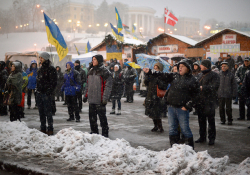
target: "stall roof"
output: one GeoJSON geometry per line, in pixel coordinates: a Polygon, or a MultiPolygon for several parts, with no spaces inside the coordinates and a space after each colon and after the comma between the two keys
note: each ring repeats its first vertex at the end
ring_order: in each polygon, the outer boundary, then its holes
{"type": "Polygon", "coordinates": [[[233,32],[246,36],[250,38],[250,35],[246,33],[233,29],[227,28],[224,29],[217,33],[212,35],[213,36],[210,36],[198,42],[196,45],[197,46],[201,45],[209,40],[210,40],[222,34],[229,32],[233,32]]]}

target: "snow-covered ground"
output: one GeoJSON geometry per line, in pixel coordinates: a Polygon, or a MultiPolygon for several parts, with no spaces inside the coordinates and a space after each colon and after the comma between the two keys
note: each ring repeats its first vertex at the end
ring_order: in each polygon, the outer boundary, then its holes
{"type": "Polygon", "coordinates": [[[238,165],[230,164],[229,157],[225,156],[221,158],[212,158],[206,151],[198,152],[193,151],[191,147],[184,145],[174,145],[172,148],[158,152],[149,150],[142,147],[132,148],[127,140],[121,139],[111,140],[98,135],[85,133],[69,128],[63,129],[53,136],[48,136],[35,129],[31,129],[27,127],[25,122],[0,122],[0,149],[10,151],[20,156],[47,156],[56,159],[64,160],[69,166],[65,168],[74,168],[82,170],[88,169],[92,169],[97,171],[101,171],[105,174],[161,174],[226,174],[235,175],[250,174],[250,158],[248,158],[238,165]]]}

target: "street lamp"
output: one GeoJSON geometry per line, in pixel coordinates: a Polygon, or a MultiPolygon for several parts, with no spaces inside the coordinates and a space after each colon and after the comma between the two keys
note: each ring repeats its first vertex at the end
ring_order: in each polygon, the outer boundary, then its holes
{"type": "Polygon", "coordinates": [[[19,26],[14,27],[17,29],[18,27],[19,26]]]}
{"type": "Polygon", "coordinates": [[[36,48],[37,44],[35,42],[34,47],[35,45],[35,50],[36,52],[36,48]]]}
{"type": "Polygon", "coordinates": [[[21,28],[24,26],[20,25],[21,28]]]}
{"type": "Polygon", "coordinates": [[[107,34],[107,29],[108,23],[105,23],[104,26],[106,28],[105,33],[105,37],[107,34]]]}
{"type": "Polygon", "coordinates": [[[174,30],[177,31],[176,27],[174,30]]]}
{"type": "Polygon", "coordinates": [[[96,24],[97,27],[101,26],[99,25],[101,24],[96,24]]]}
{"type": "Polygon", "coordinates": [[[38,8],[41,6],[38,4],[35,6],[38,8]]]}
{"type": "Polygon", "coordinates": [[[41,10],[41,13],[45,12],[43,11],[45,10],[41,10]]]}
{"type": "MultiPolygon", "coordinates": [[[[69,19],[68,22],[71,23],[72,21],[73,20],[69,19]]],[[[71,33],[73,28],[73,23],[72,22],[71,33]]]]}
{"type": "Polygon", "coordinates": [[[93,25],[88,25],[88,27],[91,27],[93,25]]]}
{"type": "Polygon", "coordinates": [[[42,23],[46,21],[42,20],[41,20],[42,23]]]}
{"type": "Polygon", "coordinates": [[[158,31],[163,32],[164,32],[164,29],[160,28],[158,28],[158,31]]]}

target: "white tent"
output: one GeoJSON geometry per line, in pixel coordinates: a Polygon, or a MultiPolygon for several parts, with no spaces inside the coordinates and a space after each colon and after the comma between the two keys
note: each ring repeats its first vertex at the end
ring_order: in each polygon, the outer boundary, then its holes
{"type": "Polygon", "coordinates": [[[78,60],[80,61],[80,65],[81,64],[85,63],[86,65],[86,67],[88,67],[90,62],[92,61],[92,57],[98,54],[97,53],[96,51],[92,51],[94,52],[90,52],[88,53],[75,56],[74,54],[72,57],[72,62],[76,62],[74,61],[78,60]]]}

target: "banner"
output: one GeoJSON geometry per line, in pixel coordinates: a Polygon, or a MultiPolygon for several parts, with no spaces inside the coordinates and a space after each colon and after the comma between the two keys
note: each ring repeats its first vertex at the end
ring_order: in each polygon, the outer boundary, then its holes
{"type": "Polygon", "coordinates": [[[226,53],[231,52],[239,52],[240,50],[240,44],[222,44],[220,45],[210,45],[210,51],[211,53],[215,53],[226,52],[226,53]]]}
{"type": "Polygon", "coordinates": [[[162,53],[167,53],[178,52],[178,45],[166,45],[164,46],[156,46],[152,47],[152,53],[156,54],[157,52],[157,54],[162,53]]]}
{"type": "Polygon", "coordinates": [[[116,45],[112,45],[111,47],[106,46],[106,60],[114,59],[116,58],[118,60],[122,60],[122,49],[119,49],[116,45]]]}
{"type": "Polygon", "coordinates": [[[225,34],[223,35],[222,36],[222,44],[236,44],[236,34],[225,34]]]}

